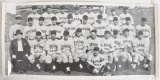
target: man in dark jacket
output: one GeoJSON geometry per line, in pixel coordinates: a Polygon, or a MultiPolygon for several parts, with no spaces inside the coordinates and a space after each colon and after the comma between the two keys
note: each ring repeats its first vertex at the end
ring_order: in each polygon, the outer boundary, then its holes
{"type": "Polygon", "coordinates": [[[16,34],[15,35],[17,38],[11,41],[9,50],[11,57],[11,62],[13,66],[13,69],[11,69],[15,72],[19,73],[23,73],[27,71],[28,65],[28,57],[30,54],[30,46],[27,40],[23,38],[22,37],[22,32],[20,30],[16,30],[16,34]]]}

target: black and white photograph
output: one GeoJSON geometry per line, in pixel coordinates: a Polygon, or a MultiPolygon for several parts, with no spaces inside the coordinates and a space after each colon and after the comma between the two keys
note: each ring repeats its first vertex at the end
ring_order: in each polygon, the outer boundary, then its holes
{"type": "Polygon", "coordinates": [[[5,43],[6,70],[6,74],[13,75],[40,75],[63,76],[114,76],[137,75],[155,75],[155,39],[154,6],[153,4],[125,4],[103,3],[97,4],[96,2],[94,3],[85,2],[81,3],[76,2],[74,3],[56,3],[52,2],[44,3],[33,2],[32,4],[26,3],[13,4],[7,7],[6,13],[5,32],[5,43]]]}

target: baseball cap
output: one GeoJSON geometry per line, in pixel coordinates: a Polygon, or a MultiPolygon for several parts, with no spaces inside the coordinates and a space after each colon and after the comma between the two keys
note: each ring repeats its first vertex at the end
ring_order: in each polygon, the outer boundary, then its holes
{"type": "Polygon", "coordinates": [[[63,34],[64,35],[69,35],[69,31],[67,30],[65,30],[63,34]]]}
{"type": "Polygon", "coordinates": [[[118,21],[118,19],[119,18],[115,17],[114,16],[113,21],[118,21]]]}
{"type": "Polygon", "coordinates": [[[110,31],[107,30],[103,33],[106,34],[110,34],[110,31]]]}
{"type": "Polygon", "coordinates": [[[143,35],[143,31],[139,31],[138,34],[139,35],[143,35]]]}
{"type": "Polygon", "coordinates": [[[41,36],[41,32],[39,31],[37,31],[36,34],[36,36],[41,36]]]}
{"type": "Polygon", "coordinates": [[[68,14],[67,18],[69,19],[73,18],[72,14],[68,14]]]}
{"type": "Polygon", "coordinates": [[[56,34],[56,30],[52,30],[51,32],[51,36],[53,34],[56,34]]]}
{"type": "Polygon", "coordinates": [[[95,30],[90,31],[93,32],[97,33],[97,31],[95,30]]]}
{"type": "Polygon", "coordinates": [[[82,28],[77,28],[76,32],[82,32],[82,28]]]}
{"type": "Polygon", "coordinates": [[[53,21],[57,20],[57,19],[55,16],[50,19],[53,21]]]}
{"type": "Polygon", "coordinates": [[[142,22],[146,22],[148,20],[146,18],[142,18],[141,20],[142,22]]]}
{"type": "Polygon", "coordinates": [[[65,6],[63,5],[59,7],[61,8],[59,9],[65,9],[65,6]]]}
{"type": "Polygon", "coordinates": [[[83,20],[88,20],[88,16],[86,15],[84,15],[83,18],[83,20]]]}
{"type": "Polygon", "coordinates": [[[111,9],[111,12],[114,12],[115,10],[116,9],[111,9]]]}
{"type": "Polygon", "coordinates": [[[131,21],[131,18],[129,17],[124,18],[127,20],[125,21],[131,21]]]}
{"type": "Polygon", "coordinates": [[[39,17],[39,21],[44,21],[44,17],[39,17]]]}
{"type": "Polygon", "coordinates": [[[113,34],[116,35],[118,34],[118,30],[113,30],[113,34]]]}
{"type": "Polygon", "coordinates": [[[18,19],[22,19],[21,15],[16,15],[15,19],[17,20],[18,19]]]}
{"type": "Polygon", "coordinates": [[[99,51],[99,47],[94,47],[94,51],[99,51]]]}
{"type": "Polygon", "coordinates": [[[128,32],[129,32],[129,29],[127,28],[126,27],[123,31],[123,33],[128,32]]]}
{"type": "Polygon", "coordinates": [[[29,17],[28,19],[28,23],[30,21],[33,21],[33,18],[29,17]]]}
{"type": "Polygon", "coordinates": [[[24,34],[20,31],[22,30],[17,29],[19,30],[16,30],[16,34],[14,35],[22,34],[20,35],[24,34]]]}
{"type": "Polygon", "coordinates": [[[103,18],[102,15],[98,15],[97,17],[98,19],[102,19],[103,18]]]}
{"type": "Polygon", "coordinates": [[[37,6],[32,6],[32,10],[37,9],[37,6]]]}

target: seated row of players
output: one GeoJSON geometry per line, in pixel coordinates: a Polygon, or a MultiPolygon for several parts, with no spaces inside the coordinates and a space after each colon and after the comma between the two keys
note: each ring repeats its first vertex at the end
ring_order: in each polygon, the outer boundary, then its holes
{"type": "Polygon", "coordinates": [[[119,37],[117,29],[113,31],[113,38],[111,35],[110,31],[106,30],[104,33],[104,38],[100,41],[96,35],[96,30],[92,30],[90,33],[92,34],[88,40],[86,39],[82,36],[82,31],[84,31],[80,28],[78,28],[75,33],[75,37],[73,38],[69,37],[69,31],[65,30],[63,34],[63,38],[60,40],[56,39],[57,32],[55,30],[51,31],[51,38],[49,39],[45,42],[42,38],[41,32],[36,32],[36,36],[35,40],[31,41],[30,44],[31,48],[31,52],[28,56],[30,70],[37,71],[44,71],[44,70],[53,72],[56,70],[64,70],[69,75],[71,70],[81,70],[86,69],[83,71],[89,71],[93,73],[99,73],[107,71],[115,71],[121,69],[123,65],[121,64],[126,63],[127,60],[129,62],[131,67],[134,69],[145,60],[147,61],[143,64],[143,68],[144,66],[148,71],[150,66],[149,64],[152,59],[151,53],[150,55],[148,49],[148,44],[147,40],[143,37],[143,31],[139,31],[138,33],[138,37],[134,39],[129,37],[129,29],[127,29],[127,28],[123,30],[122,37],[119,37]],[[120,65],[117,61],[121,61],[120,65]]]}

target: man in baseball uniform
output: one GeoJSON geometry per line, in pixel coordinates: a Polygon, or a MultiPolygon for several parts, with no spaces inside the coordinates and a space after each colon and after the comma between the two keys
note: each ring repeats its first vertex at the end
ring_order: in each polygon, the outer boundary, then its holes
{"type": "Polygon", "coordinates": [[[47,12],[42,14],[42,18],[43,16],[45,20],[44,19],[44,23],[46,26],[50,26],[52,23],[51,18],[55,16],[56,15],[52,13],[52,7],[49,5],[47,5],[46,8],[47,12]]]}
{"type": "Polygon", "coordinates": [[[130,17],[126,17],[126,24],[122,26],[122,31],[127,28],[129,29],[129,36],[135,38],[136,34],[135,27],[131,24],[131,20],[130,17]]]}
{"type": "MultiPolygon", "coordinates": [[[[116,17],[118,18],[118,21],[120,21],[119,17],[116,15],[116,10],[115,9],[111,9],[111,14],[108,19],[110,25],[115,23],[113,23],[113,18],[116,17]]],[[[119,23],[120,25],[120,22],[119,23]]]]}
{"type": "Polygon", "coordinates": [[[100,54],[100,51],[98,47],[94,47],[94,49],[93,53],[87,60],[87,61],[89,65],[89,67],[88,67],[90,72],[96,74],[102,73],[101,72],[101,70],[103,66],[105,66],[107,61],[104,56],[100,54]]]}
{"type": "Polygon", "coordinates": [[[53,30],[52,32],[51,30],[51,38],[47,40],[45,47],[45,49],[47,52],[46,61],[45,62],[47,66],[46,68],[49,69],[46,71],[54,72],[56,70],[60,70],[60,65],[62,61],[62,58],[60,48],[60,43],[58,39],[56,39],[57,32],[55,31],[57,30],[53,30]]]}
{"type": "Polygon", "coordinates": [[[141,65],[148,71],[150,70],[150,63],[152,60],[152,56],[149,52],[148,45],[149,47],[149,41],[144,38],[143,35],[144,37],[144,32],[143,31],[139,31],[138,34],[138,38],[136,38],[134,43],[135,47],[134,46],[135,54],[136,52],[138,56],[139,54],[138,59],[139,60],[141,65]]]}
{"type": "Polygon", "coordinates": [[[22,19],[21,15],[16,15],[16,19],[15,17],[16,21],[16,25],[15,23],[14,25],[10,26],[9,31],[9,37],[10,41],[17,38],[16,37],[14,34],[16,33],[16,30],[21,30],[22,33],[24,28],[24,27],[25,26],[21,25],[22,19]]]}
{"type": "Polygon", "coordinates": [[[94,28],[89,24],[87,23],[88,19],[88,16],[87,15],[83,15],[82,24],[81,24],[77,27],[82,29],[82,34],[87,40],[90,36],[90,31],[94,28]]]}
{"type": "Polygon", "coordinates": [[[71,72],[71,66],[73,62],[73,59],[72,54],[73,54],[75,50],[73,41],[69,36],[69,31],[65,30],[63,34],[64,38],[61,40],[60,47],[62,56],[63,56],[64,70],[66,74],[70,74],[71,72]]]}
{"type": "Polygon", "coordinates": [[[92,24],[91,25],[95,23],[96,19],[96,17],[95,13],[92,12],[93,8],[93,6],[87,6],[88,11],[83,14],[83,15],[87,15],[88,17],[88,24],[92,24]]]}
{"type": "Polygon", "coordinates": [[[65,6],[63,5],[61,6],[60,7],[60,13],[57,13],[56,15],[58,24],[62,25],[67,22],[67,19],[68,13],[65,12],[65,6]]]}
{"type": "Polygon", "coordinates": [[[94,47],[99,47],[100,51],[101,49],[101,42],[97,36],[96,37],[97,33],[96,30],[92,30],[91,32],[91,36],[88,40],[89,46],[88,44],[87,54],[89,58],[92,54],[93,56],[94,47]]]}
{"type": "Polygon", "coordinates": [[[134,21],[132,15],[128,13],[128,7],[124,7],[123,9],[123,13],[122,14],[121,13],[119,17],[120,19],[121,25],[125,25],[126,23],[126,17],[130,17],[131,21],[131,24],[134,24],[134,21]]]}
{"type": "Polygon", "coordinates": [[[57,22],[57,17],[53,17],[51,18],[52,22],[52,25],[48,27],[50,28],[48,29],[49,35],[49,39],[51,36],[50,32],[53,30],[57,31],[56,32],[56,37],[58,40],[62,39],[63,34],[64,30],[64,28],[56,24],[57,22]]]}
{"type": "Polygon", "coordinates": [[[78,6],[76,6],[74,7],[75,13],[73,15],[73,19],[75,24],[77,25],[81,24],[82,20],[82,15],[80,14],[80,10],[78,6]]]}
{"type": "Polygon", "coordinates": [[[38,25],[39,23],[39,21],[38,20],[41,15],[37,13],[37,6],[32,6],[32,13],[28,15],[28,19],[29,17],[33,18],[33,25],[38,25]]]}
{"type": "Polygon", "coordinates": [[[80,28],[79,27],[76,31],[76,37],[73,39],[75,48],[75,52],[73,54],[73,60],[75,65],[75,69],[76,67],[77,69],[82,70],[84,65],[86,68],[85,63],[87,60],[87,56],[86,51],[88,46],[88,42],[87,39],[82,36],[82,29],[80,28]]]}
{"type": "Polygon", "coordinates": [[[29,57],[30,65],[30,69],[33,71],[37,71],[35,72],[39,71],[42,72],[44,71],[44,65],[46,58],[46,54],[44,50],[45,48],[45,42],[44,42],[42,38],[41,40],[41,32],[37,31],[39,32],[36,32],[36,39],[34,40],[33,41],[31,45],[30,44],[31,48],[31,55],[29,57]]]}
{"type": "Polygon", "coordinates": [[[25,27],[23,33],[23,38],[26,38],[28,41],[30,45],[31,45],[36,36],[36,32],[37,28],[34,26],[33,25],[33,18],[29,17],[28,20],[28,26],[25,27]]]}
{"type": "Polygon", "coordinates": [[[48,32],[48,28],[45,24],[44,26],[44,19],[45,21],[44,17],[40,17],[39,20],[39,25],[37,27],[36,31],[40,31],[42,35],[42,39],[45,41],[46,41],[49,34],[48,32]]]}
{"type": "Polygon", "coordinates": [[[70,14],[67,16],[68,22],[63,25],[64,29],[69,31],[70,34],[68,35],[71,37],[75,37],[75,32],[77,28],[77,24],[75,24],[73,20],[73,16],[74,15],[70,14]]]}

